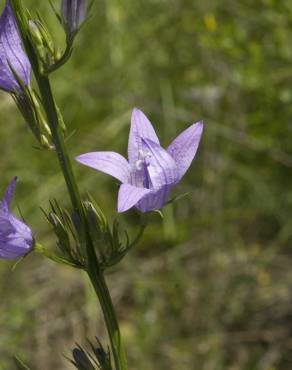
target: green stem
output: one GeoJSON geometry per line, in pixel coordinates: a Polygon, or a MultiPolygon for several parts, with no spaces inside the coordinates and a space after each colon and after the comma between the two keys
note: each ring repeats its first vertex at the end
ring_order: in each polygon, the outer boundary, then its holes
{"type": "Polygon", "coordinates": [[[81,228],[80,233],[80,241],[87,256],[87,273],[94,288],[100,302],[110,340],[116,370],[127,370],[126,360],[118,324],[111,298],[105,281],[96,257],[95,251],[88,229],[87,220],[85,216],[80,194],[66,147],[58,116],[58,112],[52,92],[48,76],[42,75],[39,65],[39,60],[29,34],[27,15],[23,8],[20,0],[11,0],[14,13],[25,49],[32,66],[35,77],[38,85],[44,108],[52,135],[54,144],[60,165],[70,196],[73,208],[76,214],[79,218],[81,228]]]}
{"type": "Polygon", "coordinates": [[[59,122],[58,112],[56,107],[48,77],[44,76],[38,74],[36,77],[38,84],[44,107],[48,119],[48,123],[50,127],[53,139],[60,165],[64,176],[70,196],[73,207],[77,215],[79,215],[81,223],[84,225],[84,217],[82,204],[80,195],[73,171],[70,159],[67,153],[63,136],[59,122]]]}
{"type": "Polygon", "coordinates": [[[100,270],[95,270],[93,275],[89,274],[89,277],[97,295],[102,309],[110,341],[115,364],[117,370],[128,370],[126,356],[122,341],[117,318],[115,312],[108,288],[103,274],[100,270]]]}
{"type": "Polygon", "coordinates": [[[105,281],[98,264],[92,242],[87,231],[87,224],[78,187],[74,175],[70,159],[67,153],[63,135],[59,123],[58,115],[48,76],[37,75],[36,77],[51,131],[59,161],[68,189],[73,207],[80,219],[82,230],[81,238],[85,246],[87,255],[87,272],[100,302],[106,324],[107,329],[115,362],[116,370],[127,370],[125,353],[123,347],[117,319],[115,313],[111,298],[105,281]]]}
{"type": "Polygon", "coordinates": [[[64,52],[60,58],[52,65],[45,70],[45,74],[48,75],[51,73],[55,72],[55,71],[63,66],[70,58],[72,54],[73,50],[73,41],[68,41],[70,42],[67,42],[66,48],[64,52]]]}

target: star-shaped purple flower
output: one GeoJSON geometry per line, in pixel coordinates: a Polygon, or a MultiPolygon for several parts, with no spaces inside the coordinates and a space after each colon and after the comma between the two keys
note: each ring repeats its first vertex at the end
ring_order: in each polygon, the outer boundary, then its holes
{"type": "Polygon", "coordinates": [[[30,81],[31,67],[29,60],[23,50],[14,15],[9,0],[7,0],[2,14],[0,18],[0,89],[9,92],[20,92],[20,87],[12,72],[11,67],[24,84],[26,86],[28,86],[30,81]]]}
{"type": "Polygon", "coordinates": [[[150,122],[142,112],[136,108],[132,111],[131,126],[128,145],[128,161],[118,153],[112,152],[94,152],[81,155],[75,158],[77,161],[85,165],[110,175],[121,181],[118,198],[118,212],[124,212],[135,206],[142,212],[160,209],[166,201],[167,196],[172,187],[179,182],[186,172],[196,154],[203,130],[203,123],[199,122],[192,125],[178,136],[169,146],[166,150],[161,147],[157,136],[150,122]]]}
{"type": "Polygon", "coordinates": [[[17,178],[15,177],[11,182],[8,187],[0,204],[0,258],[9,260],[14,259],[21,257],[25,255],[32,249],[33,245],[33,238],[32,233],[29,227],[24,223],[15,217],[9,210],[11,201],[16,184],[17,178]]]}

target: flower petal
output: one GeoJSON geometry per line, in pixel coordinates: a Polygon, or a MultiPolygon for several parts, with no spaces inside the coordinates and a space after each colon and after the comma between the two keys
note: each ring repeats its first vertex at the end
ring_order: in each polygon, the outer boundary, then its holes
{"type": "Polygon", "coordinates": [[[7,0],[4,10],[0,18],[0,88],[11,93],[15,90],[19,91],[20,88],[11,70],[10,65],[25,85],[29,85],[30,79],[31,67],[28,59],[22,48],[21,41],[12,9],[9,0],[7,0]]]}
{"type": "Polygon", "coordinates": [[[10,220],[11,224],[15,231],[15,235],[16,235],[21,239],[32,244],[32,242],[33,238],[31,229],[22,221],[15,217],[14,215],[10,214],[10,220]]]}
{"type": "Polygon", "coordinates": [[[4,236],[4,238],[8,235],[14,232],[15,230],[14,226],[10,223],[11,214],[5,210],[0,209],[0,241],[4,236]]]}
{"type": "Polygon", "coordinates": [[[19,237],[15,237],[15,238],[11,237],[11,240],[1,241],[0,242],[0,258],[10,260],[14,259],[19,258],[25,255],[31,250],[32,246],[32,242],[30,243],[23,239],[19,237]]]}
{"type": "Polygon", "coordinates": [[[158,144],[148,139],[142,138],[142,148],[146,163],[147,171],[149,175],[150,181],[150,188],[159,189],[165,185],[168,185],[176,183],[178,179],[178,170],[176,164],[174,160],[169,153],[158,144]]]}
{"type": "Polygon", "coordinates": [[[124,212],[128,210],[137,204],[143,197],[151,192],[151,190],[143,188],[139,188],[128,184],[122,184],[120,187],[118,197],[118,212],[120,213],[124,212]]]}
{"type": "Polygon", "coordinates": [[[5,245],[7,244],[2,245],[0,242],[0,259],[10,260],[17,259],[19,257],[18,254],[13,250],[12,252],[9,248],[7,251],[7,247],[5,250],[5,245]]]}
{"type": "Polygon", "coordinates": [[[6,212],[0,211],[0,258],[7,259],[13,259],[18,258],[25,255],[32,249],[33,243],[33,238],[32,233],[29,227],[10,213],[6,212]]]}
{"type": "Polygon", "coordinates": [[[12,259],[20,257],[25,255],[32,249],[33,245],[33,237],[31,229],[22,221],[17,218],[9,212],[10,205],[17,181],[17,177],[14,177],[8,186],[4,194],[3,200],[0,203],[0,258],[7,259],[12,259]]]}
{"type": "Polygon", "coordinates": [[[159,140],[151,123],[148,119],[143,112],[136,108],[134,108],[132,114],[131,121],[131,125],[129,137],[128,148],[128,159],[131,166],[140,159],[140,154],[142,147],[141,138],[149,139],[158,144],[159,144],[159,140]]]}
{"type": "Polygon", "coordinates": [[[181,179],[188,169],[192,161],[196,154],[203,130],[203,122],[201,121],[192,125],[178,136],[174,140],[167,149],[168,153],[170,154],[175,161],[178,169],[179,175],[179,180],[181,179]]]}
{"type": "Polygon", "coordinates": [[[8,212],[13,194],[16,186],[17,181],[17,177],[14,177],[8,186],[4,194],[3,199],[0,203],[0,210],[2,210],[8,212]]]}
{"type": "Polygon", "coordinates": [[[156,191],[152,190],[151,193],[150,193],[146,195],[140,200],[136,206],[142,213],[146,212],[159,209],[162,208],[166,201],[167,196],[170,190],[171,190],[171,186],[170,185],[166,185],[156,191]]]}
{"type": "Polygon", "coordinates": [[[128,183],[130,179],[130,167],[128,163],[124,157],[117,153],[113,152],[90,152],[92,153],[87,153],[76,157],[75,159],[82,164],[95,169],[101,172],[103,172],[114,177],[123,183],[128,183]]]}

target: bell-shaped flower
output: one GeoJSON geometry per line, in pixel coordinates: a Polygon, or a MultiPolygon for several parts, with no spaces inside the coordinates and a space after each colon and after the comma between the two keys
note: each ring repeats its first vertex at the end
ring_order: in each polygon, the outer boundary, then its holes
{"type": "Polygon", "coordinates": [[[0,204],[0,258],[9,260],[14,259],[21,257],[25,255],[32,249],[34,244],[33,239],[32,233],[29,227],[23,222],[15,217],[10,211],[10,205],[16,184],[17,178],[15,177],[11,182],[8,187],[0,204]]]}
{"type": "Polygon", "coordinates": [[[21,89],[14,74],[22,81],[25,86],[28,86],[30,82],[31,66],[29,61],[21,45],[21,40],[14,15],[9,0],[7,0],[2,14],[0,18],[0,89],[9,92],[20,92],[21,89]]]}
{"type": "Polygon", "coordinates": [[[79,28],[84,21],[86,16],[86,1],[84,0],[62,0],[61,7],[61,17],[63,25],[68,36],[70,36],[77,32],[79,28]]]}
{"type": "Polygon", "coordinates": [[[150,122],[142,111],[135,108],[132,113],[131,124],[128,146],[128,161],[118,153],[112,152],[94,152],[81,155],[75,158],[77,161],[87,166],[110,175],[119,180],[122,184],[119,189],[118,202],[118,212],[123,212],[135,206],[142,212],[160,209],[165,203],[169,192],[174,185],[180,181],[188,169],[197,151],[203,129],[203,123],[199,122],[192,125],[178,136],[169,146],[166,150],[160,146],[159,140],[150,122]]]}

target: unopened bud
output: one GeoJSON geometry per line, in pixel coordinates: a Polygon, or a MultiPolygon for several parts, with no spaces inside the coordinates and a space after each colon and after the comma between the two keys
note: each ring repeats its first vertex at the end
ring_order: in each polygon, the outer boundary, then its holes
{"type": "Polygon", "coordinates": [[[85,351],[81,348],[75,348],[72,353],[75,363],[74,363],[78,370],[93,370],[95,369],[92,364],[88,356],[85,351]]]}
{"type": "Polygon", "coordinates": [[[48,218],[54,228],[58,228],[63,230],[65,229],[63,224],[60,219],[55,213],[51,212],[48,214],[48,218]]]}
{"type": "Polygon", "coordinates": [[[44,21],[40,18],[35,20],[29,20],[28,24],[29,26],[29,35],[32,43],[38,56],[40,62],[40,69],[42,70],[47,68],[47,65],[51,63],[55,58],[55,46],[49,31],[44,21]]]}
{"type": "Polygon", "coordinates": [[[37,25],[34,21],[30,20],[29,21],[29,27],[31,35],[32,36],[34,40],[37,45],[42,45],[43,43],[42,35],[37,25]]]}
{"type": "Polygon", "coordinates": [[[61,9],[61,16],[63,25],[67,34],[67,36],[71,37],[75,35],[73,34],[78,31],[79,28],[84,21],[86,16],[86,0],[62,0],[61,9]]]}

